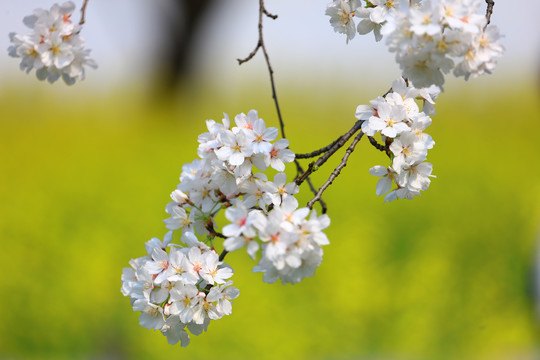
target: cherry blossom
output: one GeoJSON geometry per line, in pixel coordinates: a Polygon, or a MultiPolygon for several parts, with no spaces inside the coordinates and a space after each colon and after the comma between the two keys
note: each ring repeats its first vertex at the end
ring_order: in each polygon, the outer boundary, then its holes
{"type": "Polygon", "coordinates": [[[8,49],[9,56],[21,58],[20,68],[28,73],[35,68],[38,80],[47,80],[52,84],[61,77],[67,85],[73,85],[76,81],[85,79],[85,66],[97,68],[97,64],[89,56],[90,51],[84,48],[85,44],[80,34],[82,26],[74,24],[71,18],[75,8],[75,4],[69,1],[61,5],[54,4],[50,10],[38,9],[34,10],[33,14],[24,18],[23,23],[33,31],[23,36],[13,33],[8,34],[12,44],[8,49]]]}

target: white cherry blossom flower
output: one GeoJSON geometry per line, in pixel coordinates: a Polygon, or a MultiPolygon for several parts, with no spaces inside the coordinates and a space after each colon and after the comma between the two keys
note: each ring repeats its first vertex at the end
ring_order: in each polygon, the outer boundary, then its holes
{"type": "Polygon", "coordinates": [[[200,325],[204,324],[207,320],[215,320],[221,318],[222,316],[217,310],[215,305],[211,301],[207,301],[205,293],[201,291],[198,295],[199,299],[198,303],[195,305],[194,310],[192,321],[196,324],[200,325]]]}
{"type": "Polygon", "coordinates": [[[274,176],[273,182],[266,182],[266,190],[263,196],[263,201],[267,204],[273,204],[276,206],[280,205],[282,200],[287,196],[297,194],[300,188],[294,182],[286,183],[287,179],[287,175],[284,173],[279,173],[274,176]]]}
{"type": "Polygon", "coordinates": [[[359,0],[338,0],[328,4],[326,11],[326,15],[330,16],[330,23],[333,27],[335,32],[346,34],[347,38],[347,43],[354,38],[356,31],[356,26],[354,20],[356,10],[362,6],[359,0]]]}
{"type": "MultiPolygon", "coordinates": [[[[373,8],[362,8],[357,11],[357,16],[363,19],[358,23],[357,30],[360,35],[364,35],[369,33],[373,31],[376,41],[380,41],[383,37],[381,32],[382,28],[382,24],[378,22],[372,21],[372,14],[374,10],[373,8]]],[[[380,19],[380,16],[375,15],[376,20],[380,19]]]]}
{"type": "Polygon", "coordinates": [[[407,113],[405,107],[400,105],[394,105],[387,103],[383,103],[378,106],[377,112],[377,116],[370,117],[369,121],[362,124],[363,131],[368,135],[372,136],[375,132],[380,130],[382,135],[393,138],[401,133],[409,130],[408,125],[402,121],[406,119],[407,113]],[[368,124],[365,127],[364,124],[368,124]]]}
{"type": "Polygon", "coordinates": [[[147,262],[145,265],[145,269],[147,270],[150,275],[155,275],[154,283],[159,284],[165,280],[170,275],[169,266],[169,258],[168,254],[164,250],[157,248],[153,248],[151,256],[152,256],[152,260],[147,262]]]}
{"type": "Polygon", "coordinates": [[[394,155],[392,168],[399,174],[403,168],[416,162],[425,160],[427,153],[427,149],[424,143],[418,140],[415,134],[410,132],[408,132],[403,134],[390,145],[390,149],[394,155]]]}
{"type": "Polygon", "coordinates": [[[174,316],[167,317],[167,319],[161,331],[167,338],[168,344],[174,345],[180,342],[182,347],[188,347],[190,340],[189,336],[185,328],[185,324],[181,322],[179,318],[174,316]]]}
{"type": "Polygon", "coordinates": [[[441,19],[441,12],[438,3],[429,1],[428,1],[423,4],[422,8],[409,8],[409,17],[411,24],[410,30],[417,35],[424,35],[433,36],[442,32],[441,19]]]}
{"type": "Polygon", "coordinates": [[[165,324],[165,319],[163,315],[163,310],[161,307],[151,303],[144,299],[136,299],[133,305],[133,310],[142,312],[140,316],[139,321],[140,325],[145,328],[150,329],[160,330],[165,324]]]}
{"type": "Polygon", "coordinates": [[[250,139],[248,137],[244,132],[239,132],[235,134],[231,131],[223,131],[218,135],[218,139],[223,145],[222,147],[215,151],[215,153],[220,160],[227,161],[232,165],[238,166],[242,164],[245,158],[251,156],[253,152],[250,139]]]}
{"type": "Polygon", "coordinates": [[[253,220],[253,216],[250,216],[251,212],[249,212],[247,207],[245,207],[242,203],[237,206],[228,208],[225,212],[225,217],[232,223],[227,225],[223,229],[223,234],[228,237],[233,237],[242,234],[249,237],[255,237],[255,231],[252,226],[253,220]]]}
{"type": "Polygon", "coordinates": [[[370,117],[376,115],[376,109],[371,106],[365,105],[359,105],[356,110],[355,115],[355,117],[359,120],[369,120],[370,117]]]}
{"type": "Polygon", "coordinates": [[[167,219],[163,220],[165,222],[167,229],[171,230],[175,230],[190,226],[193,223],[185,209],[176,205],[174,202],[171,207],[166,209],[168,213],[170,213],[171,217],[167,219]]]}
{"type": "Polygon", "coordinates": [[[188,323],[192,320],[194,312],[195,307],[200,300],[198,293],[199,292],[196,286],[187,284],[189,285],[181,285],[173,288],[170,292],[170,298],[171,304],[169,310],[172,315],[177,315],[182,323],[188,323]]]}
{"type": "Polygon", "coordinates": [[[239,296],[239,290],[236,288],[229,285],[232,285],[232,281],[230,281],[218,286],[214,286],[210,291],[207,297],[207,301],[217,301],[216,309],[220,314],[225,315],[230,315],[232,312],[232,306],[231,301],[239,296]]]}
{"type": "Polygon", "coordinates": [[[247,116],[243,113],[239,114],[235,116],[235,122],[237,126],[237,127],[232,129],[235,134],[236,134],[241,131],[249,130],[246,134],[251,134],[251,132],[254,128],[255,123],[258,119],[258,112],[255,110],[250,110],[247,116]]]}
{"type": "Polygon", "coordinates": [[[158,238],[155,237],[145,243],[145,247],[147,251],[147,252],[151,257],[152,253],[154,247],[160,249],[165,250],[169,244],[172,240],[172,231],[168,231],[164,237],[163,241],[162,241],[158,238]]]}
{"type": "Polygon", "coordinates": [[[203,267],[199,274],[208,284],[222,284],[233,275],[232,269],[228,267],[224,266],[220,267],[223,263],[219,261],[219,255],[213,251],[209,251],[203,254],[203,267]]]}
{"type": "Polygon", "coordinates": [[[269,154],[272,149],[271,141],[273,141],[277,138],[278,134],[278,129],[274,127],[266,128],[264,120],[260,119],[256,119],[253,124],[253,133],[254,139],[252,144],[253,154],[269,154]]]}
{"type": "Polygon", "coordinates": [[[432,122],[431,118],[423,113],[419,113],[413,117],[411,123],[411,132],[417,136],[418,140],[424,143],[427,149],[432,149],[435,144],[432,138],[429,134],[423,132],[432,122]]]}
{"type": "Polygon", "coordinates": [[[170,281],[180,281],[184,284],[191,284],[193,285],[197,283],[199,279],[198,275],[193,269],[193,265],[186,256],[183,252],[176,248],[171,248],[169,256],[169,270],[167,279],[170,281]]]}
{"type": "Polygon", "coordinates": [[[376,195],[380,196],[385,194],[390,191],[393,184],[397,175],[391,167],[386,167],[378,165],[373,167],[369,170],[370,174],[381,178],[377,181],[376,189],[376,195]]]}
{"type": "Polygon", "coordinates": [[[257,253],[260,247],[258,242],[252,237],[247,237],[242,235],[240,236],[228,237],[223,243],[224,248],[229,252],[237,250],[245,246],[248,254],[252,259],[255,259],[257,253]]]}
{"type": "Polygon", "coordinates": [[[289,163],[294,161],[295,155],[291,150],[287,149],[289,145],[289,141],[286,139],[278,139],[273,145],[268,157],[266,157],[266,163],[273,168],[278,171],[284,171],[285,167],[284,163],[289,163]]]}
{"type": "Polygon", "coordinates": [[[435,177],[430,173],[432,173],[433,165],[427,162],[419,162],[411,165],[403,169],[398,178],[398,182],[401,187],[405,187],[409,190],[415,192],[424,191],[428,189],[431,181],[429,177],[435,177]]]}

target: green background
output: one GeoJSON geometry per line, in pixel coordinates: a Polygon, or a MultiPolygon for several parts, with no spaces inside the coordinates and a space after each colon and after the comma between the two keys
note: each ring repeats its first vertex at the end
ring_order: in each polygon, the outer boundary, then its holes
{"type": "MultiPolygon", "coordinates": [[[[233,115],[255,108],[270,127],[278,125],[267,81],[241,87],[233,97],[205,87],[181,91],[170,101],[147,101],[141,94],[124,92],[101,96],[61,85],[38,84],[32,90],[4,84],[0,99],[0,234],[3,257],[0,266],[0,358],[57,358],[316,359],[540,359],[535,267],[540,229],[540,179],[538,140],[540,113],[537,88],[513,82],[504,86],[487,78],[477,84],[460,82],[449,86],[436,103],[437,113],[428,131],[437,143],[427,156],[437,177],[421,198],[384,204],[375,194],[376,178],[368,174],[369,167],[388,164],[389,160],[363,139],[339,178],[325,194],[332,223],[327,232],[331,244],[325,247],[324,261],[314,276],[297,285],[264,284],[244,250],[228,255],[226,259],[236,271],[233,279],[240,292],[231,316],[212,322],[207,333],[192,337],[190,347],[170,346],[161,334],[138,326],[138,316],[120,292],[120,275],[130,259],[144,255],[144,241],[164,235],[164,207],[178,181],[182,164],[196,157],[196,135],[205,131],[205,119],[221,120],[223,111],[233,115]]],[[[360,93],[340,91],[337,83],[324,95],[293,91],[283,79],[279,93],[292,150],[303,153],[325,145],[352,126],[355,108],[386,91],[387,84],[376,84],[360,93]]],[[[322,184],[343,153],[316,172],[315,183],[322,184]]],[[[309,200],[308,188],[302,188],[301,203],[309,200]]]]}

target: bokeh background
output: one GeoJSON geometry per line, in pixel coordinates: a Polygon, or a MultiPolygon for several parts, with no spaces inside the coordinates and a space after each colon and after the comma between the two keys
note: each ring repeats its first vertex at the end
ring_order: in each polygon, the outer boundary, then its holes
{"type": "MultiPolygon", "coordinates": [[[[120,274],[130,259],[144,255],[144,241],[165,235],[163,209],[178,181],[182,164],[196,157],[196,135],[205,131],[204,120],[256,109],[269,125],[278,126],[266,69],[261,55],[239,67],[235,59],[249,54],[257,40],[257,1],[224,0],[180,5],[172,1],[90,0],[83,34],[100,67],[74,86],[42,83],[18,70],[18,59],[0,56],[0,240],[4,255],[0,264],[0,359],[148,359],[153,358],[294,359],[540,359],[538,253],[540,234],[540,176],[537,135],[540,130],[539,82],[540,28],[536,19],[540,4],[535,0],[519,2],[497,1],[492,21],[501,28],[507,53],[494,74],[466,82],[449,78],[437,105],[437,114],[429,131],[437,143],[428,156],[437,177],[419,199],[384,204],[375,194],[376,179],[366,171],[375,164],[387,164],[387,158],[366,143],[360,143],[339,179],[325,194],[332,223],[327,232],[331,242],[316,275],[297,285],[266,284],[250,269],[255,265],[242,251],[226,256],[236,273],[233,278],[242,295],[234,302],[233,315],[211,323],[208,333],[193,338],[188,348],[168,345],[163,335],[138,326],[138,316],[120,292],[120,274]]],[[[324,12],[327,1],[267,0],[267,10],[280,14],[277,21],[265,21],[265,34],[276,77],[280,101],[293,151],[306,152],[328,143],[352,125],[355,107],[385,92],[400,71],[383,44],[376,44],[372,36],[356,38],[349,44],[331,29],[324,12]]],[[[9,31],[26,32],[21,19],[37,7],[50,7],[52,1],[2,1],[0,12],[0,47],[7,48],[9,31]]],[[[313,178],[321,185],[339,158],[323,167],[313,178]]],[[[301,200],[310,199],[307,187],[301,200]]]]}

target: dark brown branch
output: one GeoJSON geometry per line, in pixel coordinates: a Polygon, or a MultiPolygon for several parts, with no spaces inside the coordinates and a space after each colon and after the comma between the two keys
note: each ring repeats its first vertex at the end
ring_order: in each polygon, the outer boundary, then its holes
{"type": "MultiPolygon", "coordinates": [[[[353,128],[330,144],[320,149],[314,151],[310,153],[302,154],[298,154],[296,158],[310,158],[325,153],[324,155],[320,157],[317,161],[309,164],[308,170],[301,175],[297,177],[296,182],[299,186],[305,179],[308,176],[313,172],[317,170],[321,165],[347,142],[350,137],[360,129],[362,124],[364,120],[359,120],[354,124],[353,128]]],[[[378,144],[376,147],[373,143],[371,138],[370,142],[378,149],[382,151],[387,151],[387,146],[383,149],[378,147],[382,146],[378,144]]],[[[389,90],[385,92],[382,96],[384,97],[393,91],[391,87],[389,90]]],[[[408,80],[404,78],[407,83],[408,80]]]]}
{"type": "Polygon", "coordinates": [[[237,59],[240,65],[252,59],[257,53],[261,48],[266,62],[270,77],[272,93],[280,125],[282,136],[284,138],[286,138],[284,130],[284,124],[281,113],[275,87],[274,72],[271,66],[270,60],[267,51],[264,41],[263,32],[263,19],[264,15],[275,20],[277,16],[270,13],[266,10],[264,4],[264,0],[259,0],[259,19],[258,28],[259,38],[256,46],[252,52],[244,59],[237,59]]]}
{"type": "Polygon", "coordinates": [[[371,144],[377,149],[381,151],[386,151],[388,147],[386,145],[382,145],[377,142],[373,137],[369,136],[368,137],[368,138],[371,144]]]}
{"type": "Polygon", "coordinates": [[[361,139],[364,134],[362,131],[360,131],[347,149],[344,155],[340,164],[333,171],[328,179],[318,191],[315,197],[307,203],[308,208],[312,209],[314,203],[320,199],[323,193],[333,182],[339,175],[341,171],[347,164],[348,159],[354,150],[356,145],[361,139]]]}
{"type": "Polygon", "coordinates": [[[260,39],[255,48],[246,58],[242,59],[237,59],[237,60],[240,66],[241,65],[246,62],[247,62],[253,58],[256,54],[261,46],[260,39]]]}
{"type": "Polygon", "coordinates": [[[486,15],[486,19],[487,21],[484,27],[484,32],[490,22],[493,11],[494,4],[495,6],[494,0],[485,0],[487,4],[486,15]]]}
{"type": "Polygon", "coordinates": [[[310,163],[307,170],[300,175],[296,180],[296,184],[299,185],[306,180],[309,175],[315,171],[322,165],[351,138],[361,127],[363,120],[358,120],[350,130],[339,138],[339,139],[330,150],[320,157],[315,161],[310,163]]]}
{"type": "MultiPolygon", "coordinates": [[[[264,15],[274,20],[279,16],[269,13],[264,6],[264,0],[259,0],[259,18],[258,29],[259,39],[254,49],[246,58],[237,60],[240,65],[251,60],[258,52],[261,49],[263,53],[270,77],[272,95],[279,120],[281,133],[283,138],[286,138],[284,127],[285,127],[280,108],[277,96],[274,77],[274,73],[264,41],[263,32],[263,21],[264,15]]],[[[296,159],[294,161],[299,174],[304,173],[303,169],[296,159]]],[[[316,190],[310,179],[307,179],[310,187],[314,194],[316,194],[316,190]]],[[[326,205],[322,199],[320,201],[323,212],[326,212],[326,205]]]]}
{"type": "Polygon", "coordinates": [[[278,15],[275,15],[270,13],[264,8],[264,4],[263,3],[262,9],[263,13],[268,17],[273,19],[274,20],[278,18],[278,15]]]}
{"type": "Polygon", "coordinates": [[[303,159],[315,157],[330,150],[341,138],[341,135],[339,138],[335,140],[330,144],[322,148],[309,153],[301,154],[297,154],[294,156],[298,159],[303,159]]]}
{"type": "MultiPolygon", "coordinates": [[[[314,186],[310,178],[308,177],[307,176],[306,180],[311,190],[315,195],[317,194],[317,190],[314,186]]],[[[318,200],[321,206],[322,212],[324,215],[327,211],[327,207],[326,203],[321,199],[323,198],[319,198],[318,200]]],[[[295,162],[297,169],[297,174],[299,175],[304,173],[304,170],[300,164],[296,159],[295,162]]]]}
{"type": "Polygon", "coordinates": [[[228,238],[227,237],[221,233],[217,232],[214,228],[213,222],[210,219],[206,224],[206,230],[208,231],[210,236],[214,237],[218,237],[224,239],[228,238]]]}
{"type": "Polygon", "coordinates": [[[81,8],[81,18],[79,24],[79,25],[83,25],[85,22],[86,9],[88,4],[88,1],[90,0],[84,0],[84,2],[81,8]]]}
{"type": "Polygon", "coordinates": [[[228,251],[224,249],[220,255],[219,256],[219,261],[223,261],[223,260],[228,253],[228,251]]]}
{"type": "MultiPolygon", "coordinates": [[[[210,236],[214,237],[218,237],[223,239],[227,239],[227,237],[221,233],[217,232],[214,228],[213,222],[211,220],[206,223],[206,228],[209,232],[210,236]]],[[[228,251],[224,249],[220,255],[219,257],[219,261],[223,261],[228,252],[228,251]]]]}

